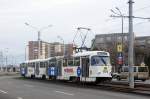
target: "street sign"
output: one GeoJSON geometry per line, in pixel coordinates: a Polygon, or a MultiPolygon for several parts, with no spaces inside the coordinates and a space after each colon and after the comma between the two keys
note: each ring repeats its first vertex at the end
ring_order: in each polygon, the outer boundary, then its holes
{"type": "Polygon", "coordinates": [[[119,65],[123,64],[123,54],[122,53],[118,53],[118,59],[117,57],[118,63],[119,64],[121,64],[119,65]]]}
{"type": "Polygon", "coordinates": [[[53,67],[51,67],[51,75],[55,75],[55,68],[53,67]]]}
{"type": "Polygon", "coordinates": [[[51,76],[55,76],[57,74],[57,70],[56,67],[49,67],[48,70],[48,75],[51,76]]]}
{"type": "Polygon", "coordinates": [[[79,66],[77,69],[77,76],[80,77],[81,73],[81,68],[79,66]]]}
{"type": "Polygon", "coordinates": [[[23,74],[24,76],[25,72],[25,68],[21,68],[21,74],[23,74]]]}
{"type": "Polygon", "coordinates": [[[117,47],[117,52],[122,52],[122,44],[118,44],[117,47]]]}

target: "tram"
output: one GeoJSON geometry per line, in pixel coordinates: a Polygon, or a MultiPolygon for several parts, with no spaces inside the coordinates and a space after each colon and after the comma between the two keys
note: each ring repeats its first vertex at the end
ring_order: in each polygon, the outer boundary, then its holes
{"type": "Polygon", "coordinates": [[[87,51],[83,52],[79,52],[69,57],[60,56],[48,58],[46,59],[39,59],[35,60],[27,61],[21,64],[20,63],[21,71],[21,75],[26,77],[47,79],[56,80],[66,80],[76,82],[94,82],[98,83],[104,81],[110,81],[112,77],[111,75],[112,69],[112,67],[110,63],[110,56],[108,52],[102,51],[87,51]]]}
{"type": "Polygon", "coordinates": [[[108,52],[100,51],[87,51],[85,52],[81,52],[74,54],[71,58],[67,59],[64,59],[63,62],[63,66],[62,71],[63,69],[63,75],[61,75],[65,78],[64,79],[75,81],[90,82],[96,82],[98,83],[102,81],[111,80],[111,74],[112,66],[110,64],[110,56],[108,52]]]}

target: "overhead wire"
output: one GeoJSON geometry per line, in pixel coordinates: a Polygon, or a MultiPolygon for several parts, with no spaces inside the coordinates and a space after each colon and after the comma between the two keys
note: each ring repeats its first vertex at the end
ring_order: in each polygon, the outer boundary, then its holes
{"type": "Polygon", "coordinates": [[[145,9],[150,8],[150,5],[149,5],[145,7],[144,7],[134,10],[134,13],[145,9]]]}

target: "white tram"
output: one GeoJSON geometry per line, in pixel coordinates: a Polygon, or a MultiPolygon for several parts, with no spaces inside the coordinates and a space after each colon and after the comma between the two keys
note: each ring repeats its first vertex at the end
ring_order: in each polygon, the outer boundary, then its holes
{"type": "Polygon", "coordinates": [[[63,79],[75,81],[79,81],[92,82],[98,82],[96,83],[107,80],[111,80],[112,77],[111,76],[112,66],[110,64],[110,56],[108,52],[100,51],[85,51],[87,52],[82,52],[74,54],[73,57],[69,58],[70,59],[65,59],[63,60],[62,75],[63,79]]]}
{"type": "Polygon", "coordinates": [[[24,63],[20,64],[21,69],[20,67],[21,71],[20,69],[21,72],[21,75],[27,77],[35,78],[39,78],[46,79],[47,77],[47,73],[46,72],[47,68],[46,67],[48,63],[47,64],[47,59],[37,59],[35,60],[25,61],[24,63]]]}
{"type": "Polygon", "coordinates": [[[27,61],[26,62],[21,64],[21,75],[25,75],[23,76],[28,77],[35,78],[33,77],[40,78],[44,78],[42,79],[48,78],[54,80],[54,79],[57,80],[57,79],[62,80],[79,81],[88,82],[96,82],[98,83],[102,81],[111,80],[112,76],[111,75],[112,67],[110,64],[110,56],[108,52],[102,51],[88,51],[84,52],[81,52],[77,53],[70,57],[61,57],[63,56],[58,57],[54,57],[46,59],[39,59],[35,60],[27,61]]]}

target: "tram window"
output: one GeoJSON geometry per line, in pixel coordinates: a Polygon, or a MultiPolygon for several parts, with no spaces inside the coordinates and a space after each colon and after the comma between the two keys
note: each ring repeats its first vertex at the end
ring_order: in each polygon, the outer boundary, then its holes
{"type": "Polygon", "coordinates": [[[63,67],[67,67],[67,59],[64,59],[63,62],[63,67]]]}
{"type": "Polygon", "coordinates": [[[74,66],[80,66],[80,58],[75,58],[74,61],[74,66]]]}
{"type": "Polygon", "coordinates": [[[35,63],[32,63],[32,67],[34,68],[35,67],[35,63]]]}
{"type": "Polygon", "coordinates": [[[45,66],[47,67],[48,66],[48,62],[44,62],[45,66]]]}
{"type": "Polygon", "coordinates": [[[56,62],[51,62],[50,61],[49,66],[52,67],[56,66],[56,62]]]}
{"type": "Polygon", "coordinates": [[[39,66],[39,63],[36,63],[36,66],[39,66]]]}
{"type": "Polygon", "coordinates": [[[134,68],[134,72],[136,72],[137,71],[135,66],[134,68]]]}
{"type": "Polygon", "coordinates": [[[129,72],[129,68],[127,67],[125,67],[124,70],[124,72],[129,72]]]}
{"type": "Polygon", "coordinates": [[[45,67],[43,62],[40,62],[40,67],[43,68],[45,67]]]}
{"type": "Polygon", "coordinates": [[[28,67],[32,67],[32,63],[28,63],[28,67]]]}
{"type": "Polygon", "coordinates": [[[146,67],[138,67],[138,72],[147,72],[148,70],[148,68],[146,67]]]}
{"type": "Polygon", "coordinates": [[[49,60],[49,66],[52,67],[56,66],[56,58],[52,58],[54,59],[49,60]]]}
{"type": "Polygon", "coordinates": [[[21,64],[20,63],[20,67],[25,67],[25,63],[21,64]]]}
{"type": "Polygon", "coordinates": [[[92,56],[91,59],[91,65],[94,66],[105,66],[110,64],[110,58],[107,56],[92,56]]]}
{"type": "Polygon", "coordinates": [[[27,67],[27,66],[26,62],[23,66],[26,67],[27,67]]]}
{"type": "Polygon", "coordinates": [[[27,66],[30,67],[29,63],[27,63],[27,66]]]}
{"type": "Polygon", "coordinates": [[[30,63],[30,67],[33,67],[33,63],[30,63]]]}
{"type": "Polygon", "coordinates": [[[68,60],[68,66],[74,66],[73,61],[74,60],[68,60]]]}

